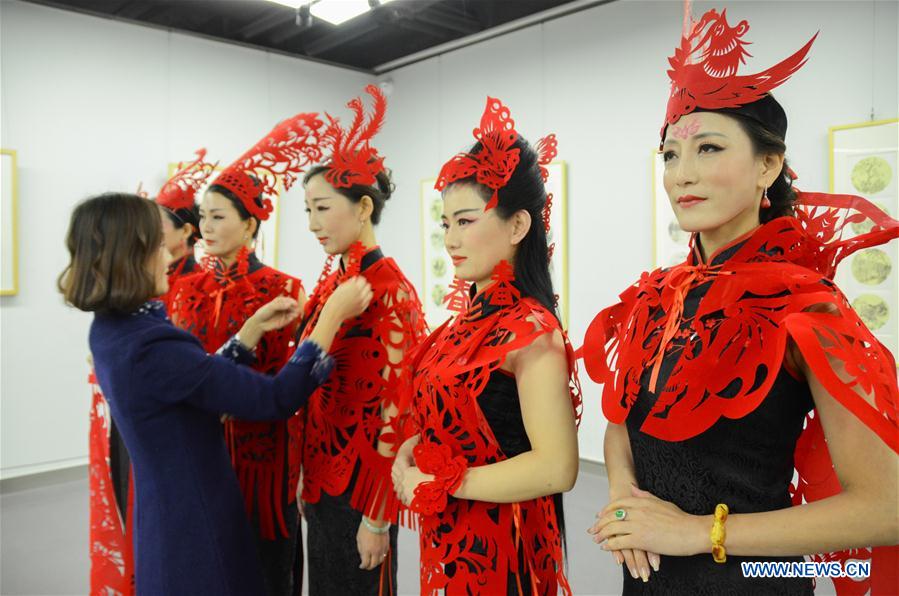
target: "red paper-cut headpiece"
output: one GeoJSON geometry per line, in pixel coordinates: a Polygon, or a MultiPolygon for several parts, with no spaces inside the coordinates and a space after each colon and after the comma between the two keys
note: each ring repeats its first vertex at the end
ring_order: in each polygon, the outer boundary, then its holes
{"type": "MultiPolygon", "coordinates": [[[[512,147],[519,136],[509,110],[500,100],[488,96],[486,105],[479,127],[473,130],[473,136],[482,145],[477,154],[459,153],[443,165],[435,185],[436,189],[441,191],[454,181],[475,176],[478,183],[488,187],[494,191],[484,211],[494,208],[498,202],[498,190],[507,184],[520,160],[520,149],[512,147]]],[[[544,183],[548,180],[548,172],[545,167],[557,154],[557,142],[554,135],[548,135],[537,143],[541,173],[544,183]]]]}
{"type": "Polygon", "coordinates": [[[179,163],[178,170],[164,185],[156,197],[156,203],[174,212],[182,209],[190,209],[194,207],[195,194],[203,185],[214,170],[218,162],[214,163],[205,162],[206,148],[201,148],[195,152],[197,158],[187,164],[179,163]]]}
{"type": "MultiPolygon", "coordinates": [[[[720,13],[713,9],[704,14],[698,22],[685,17],[685,29],[680,46],[669,59],[670,68],[667,72],[671,81],[671,89],[665,121],[660,134],[664,138],[666,127],[676,122],[681,116],[698,110],[711,111],[741,108],[765,98],[769,92],[783,83],[805,64],[807,54],[816,38],[817,33],[796,53],[766,70],[750,75],[737,75],[738,68],[750,54],[744,48],[749,42],[741,40],[750,27],[745,19],[732,28],[726,21],[726,9],[720,13]]],[[[765,122],[764,118],[748,113],[752,116],[765,122]]]]}
{"type": "MultiPolygon", "coordinates": [[[[536,147],[542,180],[545,185],[548,181],[549,173],[547,167],[558,154],[555,134],[551,134],[538,140],[536,147]]],[[[542,219],[545,231],[548,235],[550,229],[551,213],[553,197],[553,193],[548,193],[542,215],[542,219]]],[[[554,244],[550,246],[549,255],[551,261],[554,247],[554,244]]]]}
{"type": "Polygon", "coordinates": [[[322,155],[319,136],[322,123],[317,113],[300,113],[280,123],[268,134],[223,171],[212,183],[229,189],[241,202],[250,214],[265,221],[273,210],[271,196],[277,195],[279,182],[287,191],[308,165],[320,161],[322,155]],[[257,202],[257,196],[262,203],[257,202]]]}
{"type": "Polygon", "coordinates": [[[376,175],[385,170],[383,162],[384,158],[378,155],[377,149],[370,145],[370,141],[379,131],[383,124],[387,106],[386,98],[380,88],[374,85],[369,85],[364,89],[372,98],[374,103],[372,113],[366,118],[362,97],[355,98],[346,104],[355,114],[351,127],[347,130],[341,128],[339,119],[327,113],[328,124],[322,136],[322,140],[330,154],[327,164],[329,168],[324,177],[334,188],[347,188],[358,184],[371,186],[377,183],[376,175]]]}

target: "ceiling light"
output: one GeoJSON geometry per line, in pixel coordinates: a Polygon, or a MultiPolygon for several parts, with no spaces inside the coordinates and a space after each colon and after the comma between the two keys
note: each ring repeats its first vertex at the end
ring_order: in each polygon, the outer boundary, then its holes
{"type": "Polygon", "coordinates": [[[309,3],[309,0],[267,0],[271,2],[292,8],[297,9],[303,5],[309,3]]]}
{"type": "Polygon", "coordinates": [[[339,25],[347,21],[363,14],[370,10],[369,0],[320,0],[310,5],[310,11],[312,15],[335,25],[339,25]]]}
{"type": "Polygon", "coordinates": [[[328,22],[334,25],[339,25],[365,13],[374,7],[387,4],[394,0],[376,0],[372,2],[368,0],[268,0],[268,1],[295,9],[306,8],[317,18],[328,22]]]}

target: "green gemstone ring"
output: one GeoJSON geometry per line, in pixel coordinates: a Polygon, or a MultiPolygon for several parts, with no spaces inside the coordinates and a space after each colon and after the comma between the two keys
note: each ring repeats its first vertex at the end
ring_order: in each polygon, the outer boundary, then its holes
{"type": "Polygon", "coordinates": [[[621,521],[625,519],[626,517],[626,511],[623,509],[616,509],[614,513],[615,517],[617,521],[621,521]]]}

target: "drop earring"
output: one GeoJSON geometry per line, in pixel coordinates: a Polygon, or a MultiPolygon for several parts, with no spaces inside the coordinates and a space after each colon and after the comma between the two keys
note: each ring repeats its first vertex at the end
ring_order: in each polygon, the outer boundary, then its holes
{"type": "Polygon", "coordinates": [[[767,188],[765,188],[761,202],[761,208],[765,208],[766,209],[771,207],[771,202],[767,194],[767,188]]]}

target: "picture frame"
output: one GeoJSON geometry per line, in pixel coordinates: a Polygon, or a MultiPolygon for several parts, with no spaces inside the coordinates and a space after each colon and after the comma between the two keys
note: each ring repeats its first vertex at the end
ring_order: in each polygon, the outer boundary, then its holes
{"type": "Polygon", "coordinates": [[[0,296],[10,296],[17,295],[19,291],[18,200],[18,174],[17,151],[10,149],[0,149],[0,161],[2,165],[0,172],[0,226],[0,296]]]}
{"type": "MultiPolygon", "coordinates": [[[[862,196],[886,211],[893,218],[899,217],[899,119],[890,119],[829,127],[828,133],[829,153],[829,192],[862,196]]],[[[837,270],[835,281],[873,335],[895,355],[899,353],[899,247],[895,241],[885,245],[863,249],[846,258],[837,270]]],[[[843,239],[870,229],[871,222],[867,219],[862,222],[855,222],[844,228],[843,239]]]]}

